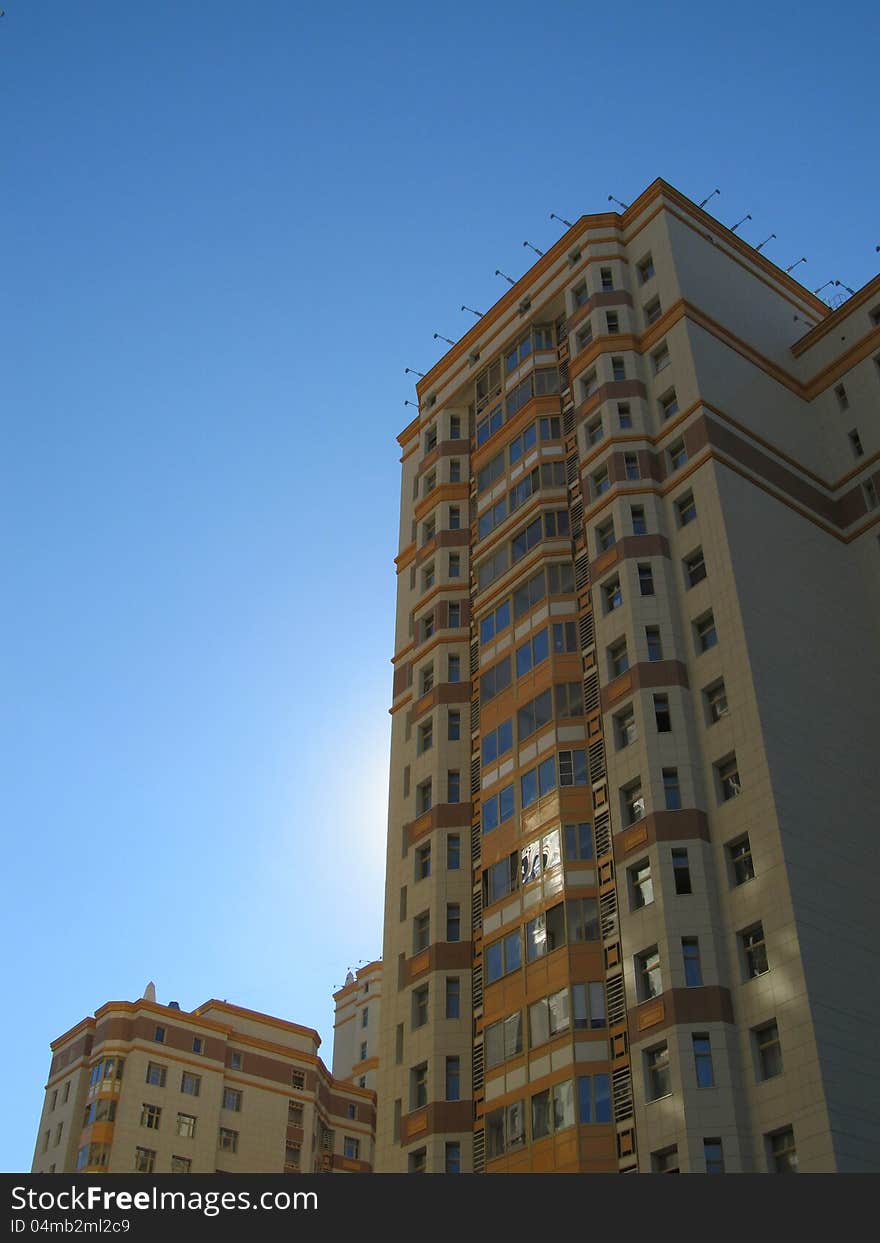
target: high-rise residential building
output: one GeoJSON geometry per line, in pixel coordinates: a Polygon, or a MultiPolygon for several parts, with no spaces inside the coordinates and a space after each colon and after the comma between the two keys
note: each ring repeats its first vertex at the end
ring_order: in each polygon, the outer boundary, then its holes
{"type": "Polygon", "coordinates": [[[377,1087],[378,1059],[382,985],[382,962],[378,959],[358,969],[356,973],[348,971],[344,986],[333,994],[335,1009],[332,1073],[335,1079],[356,1083],[361,1087],[375,1091],[377,1087]]]}
{"type": "Polygon", "coordinates": [[[376,1170],[385,1171],[783,1172],[880,1170],[875,989],[880,717],[880,278],[833,309],[662,180],[622,212],[581,217],[418,383],[419,415],[400,435],[402,469],[376,1170]]]}
{"type": "Polygon", "coordinates": [[[375,1124],[375,1093],[333,1078],[317,1054],[321,1039],[313,1029],[214,999],[190,1012],[156,1003],[152,984],[144,997],[134,1002],[109,1002],[51,1043],[52,1057],[32,1169],[33,1173],[366,1173],[372,1171],[375,1124]]]}

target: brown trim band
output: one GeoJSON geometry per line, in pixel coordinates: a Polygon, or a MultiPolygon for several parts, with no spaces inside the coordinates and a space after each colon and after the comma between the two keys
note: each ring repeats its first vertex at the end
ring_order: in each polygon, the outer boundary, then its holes
{"type": "Polygon", "coordinates": [[[608,712],[622,699],[640,690],[671,685],[690,687],[686,667],[683,662],[676,660],[662,660],[654,662],[639,662],[609,683],[601,687],[601,708],[603,712],[608,712]]]}
{"type": "Polygon", "coordinates": [[[680,811],[661,811],[650,814],[632,826],[614,835],[613,840],[615,858],[623,858],[636,852],[641,852],[657,842],[684,840],[710,841],[707,814],[700,809],[684,809],[680,811]]]}
{"type": "Polygon", "coordinates": [[[679,1024],[686,1024],[718,1022],[734,1024],[734,1017],[731,995],[729,989],[719,986],[704,986],[689,988],[673,988],[646,1002],[628,1011],[627,1017],[630,1045],[652,1039],[660,1032],[679,1024]]]}
{"type": "Polygon", "coordinates": [[[624,560],[658,556],[670,559],[669,540],[663,534],[653,534],[623,537],[590,564],[591,580],[604,574],[615,565],[624,560]]]}

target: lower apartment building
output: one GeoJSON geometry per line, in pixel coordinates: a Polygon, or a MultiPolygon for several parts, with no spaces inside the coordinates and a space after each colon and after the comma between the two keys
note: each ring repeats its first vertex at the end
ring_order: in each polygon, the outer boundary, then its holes
{"type": "Polygon", "coordinates": [[[146,996],[134,1002],[108,1002],[55,1041],[32,1169],[33,1173],[226,1173],[233,1174],[366,1173],[372,1171],[375,1122],[375,1093],[332,1077],[317,1054],[321,1038],[310,1028],[213,999],[191,1012],[157,1004],[152,984],[146,996]]]}
{"type": "Polygon", "coordinates": [[[880,278],[833,310],[668,184],[657,180],[624,212],[581,217],[418,383],[419,415],[400,435],[402,474],[378,1096],[376,1170],[423,1172],[815,1172],[880,1170],[880,1078],[876,1073],[877,991],[865,987],[875,960],[880,720],[880,278]]]}
{"type": "Polygon", "coordinates": [[[360,967],[355,973],[348,971],[344,986],[333,994],[335,1006],[332,1072],[335,1079],[357,1083],[360,1087],[375,1090],[377,1085],[382,975],[382,962],[377,960],[360,967]]]}

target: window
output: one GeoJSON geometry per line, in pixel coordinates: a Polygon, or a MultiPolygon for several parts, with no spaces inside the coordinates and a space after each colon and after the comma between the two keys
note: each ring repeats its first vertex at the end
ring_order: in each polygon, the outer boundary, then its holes
{"type": "Polygon", "coordinates": [[[459,506],[449,506],[449,530],[455,530],[460,529],[461,523],[461,511],[459,506]]]}
{"type": "Polygon", "coordinates": [[[178,1112],[176,1122],[176,1131],[179,1136],[190,1138],[194,1138],[196,1127],[196,1116],[178,1112]]]}
{"type": "Polygon", "coordinates": [[[521,1100],[492,1111],[486,1115],[486,1135],[487,1155],[490,1159],[502,1155],[507,1151],[521,1147],[525,1144],[525,1115],[524,1102],[521,1100]]]}
{"type": "Polygon", "coordinates": [[[480,697],[481,703],[485,703],[510,685],[511,677],[511,661],[509,655],[480,675],[480,697]]]}
{"type": "Polygon", "coordinates": [[[452,804],[460,802],[460,770],[449,770],[447,774],[447,803],[452,804]]]}
{"type": "MultiPolygon", "coordinates": [[[[150,1173],[154,1172],[156,1154],[155,1150],[151,1150],[141,1147],[135,1147],[134,1168],[137,1173],[150,1173]]],[[[90,1164],[93,1164],[90,1159],[90,1164]]]]}
{"type": "Polygon", "coordinates": [[[663,768],[662,775],[666,810],[681,810],[681,795],[677,768],[663,768]]]}
{"type": "Polygon", "coordinates": [[[576,984],[572,986],[572,1008],[573,1026],[577,1030],[602,1028],[606,1026],[605,995],[604,986],[601,982],[591,982],[587,984],[576,984]]]}
{"type": "Polygon", "coordinates": [[[844,384],[841,384],[835,387],[835,392],[840,410],[845,411],[849,406],[849,401],[844,384]]]}
{"type": "Polygon", "coordinates": [[[692,1033],[692,1044],[695,1068],[696,1082],[698,1088],[710,1088],[715,1086],[710,1037],[707,1033],[692,1033]]]}
{"type": "Polygon", "coordinates": [[[517,930],[487,946],[486,952],[486,971],[487,981],[491,983],[509,973],[520,968],[522,960],[520,934],[517,930]]]}
{"type": "Polygon", "coordinates": [[[612,269],[604,267],[600,269],[601,291],[610,291],[614,289],[612,269]]]}
{"type": "MultiPolygon", "coordinates": [[[[422,546],[428,543],[436,536],[436,519],[433,515],[422,524],[422,546]]],[[[434,477],[429,475],[426,484],[426,492],[428,489],[427,484],[434,477]]]]}
{"type": "Polygon", "coordinates": [[[433,587],[435,582],[435,570],[434,563],[432,562],[422,570],[422,589],[425,591],[433,587]]]}
{"type": "Polygon", "coordinates": [[[686,581],[688,587],[692,587],[707,577],[707,573],[702,549],[698,549],[684,559],[684,565],[686,581]]]}
{"type": "Polygon", "coordinates": [[[520,778],[521,800],[521,809],[525,809],[536,801],[556,788],[556,763],[554,757],[550,757],[536,767],[529,770],[520,778]]]}
{"type": "Polygon", "coordinates": [[[447,736],[449,741],[461,740],[461,714],[460,710],[449,710],[447,720],[448,727],[447,732],[447,736]]]}
{"type": "Polygon", "coordinates": [[[648,658],[649,662],[655,662],[663,659],[662,648],[659,627],[646,627],[646,637],[648,658]]]}
{"type": "Polygon", "coordinates": [[[460,1058],[456,1056],[447,1056],[445,1066],[445,1099],[449,1101],[457,1101],[461,1099],[460,1092],[461,1073],[460,1068],[460,1058]]]}
{"type": "Polygon", "coordinates": [[[769,966],[762,924],[759,923],[740,933],[740,938],[745,968],[745,979],[752,979],[769,971],[769,966]]]}
{"type": "Polygon", "coordinates": [[[697,652],[705,652],[717,645],[718,641],[713,612],[710,612],[694,622],[697,652]]]}
{"type": "Polygon", "coordinates": [[[160,1125],[161,1111],[161,1107],[152,1104],[144,1103],[142,1107],[140,1122],[141,1126],[158,1130],[160,1125]]]}
{"type": "Polygon", "coordinates": [[[285,1167],[299,1168],[301,1157],[301,1145],[288,1143],[285,1147],[285,1167]]]}
{"type": "Polygon", "coordinates": [[[631,409],[629,403],[617,403],[617,408],[618,424],[621,430],[627,430],[633,427],[631,409]]]}
{"type": "Polygon", "coordinates": [[[733,755],[720,762],[716,766],[717,777],[721,801],[729,801],[740,794],[741,788],[736,757],[733,755]]]}
{"type": "Polygon", "coordinates": [[[445,1016],[449,1019],[460,1018],[460,998],[461,994],[459,977],[446,977],[445,984],[445,1016]]]}
{"type": "Polygon", "coordinates": [[[566,901],[566,910],[568,925],[568,936],[570,941],[577,943],[595,941],[599,939],[598,899],[589,898],[577,898],[566,901]]]}
{"type": "Polygon", "coordinates": [[[591,478],[592,491],[593,499],[597,498],[609,490],[610,486],[610,482],[607,468],[603,468],[593,474],[591,478]]]}
{"type": "Polygon", "coordinates": [[[488,1026],[485,1032],[485,1053],[487,1066],[491,1068],[521,1053],[523,1049],[522,1025],[522,1015],[520,1011],[488,1026]]]}
{"type": "Polygon", "coordinates": [[[509,718],[484,735],[481,749],[482,765],[487,766],[496,762],[504,754],[513,748],[513,731],[512,718],[509,718]]]}
{"type": "Polygon", "coordinates": [[[171,1160],[170,1172],[173,1174],[187,1174],[191,1172],[191,1159],[175,1155],[172,1155],[171,1160]]]}
{"type": "Polygon", "coordinates": [[[432,451],[437,446],[437,426],[434,424],[426,430],[424,440],[426,454],[432,451]]]}
{"type": "Polygon", "coordinates": [[[166,1067],[160,1064],[149,1062],[147,1066],[146,1077],[146,1082],[151,1085],[160,1087],[164,1087],[166,1082],[166,1067]]]}
{"type": "Polygon", "coordinates": [[[360,1043],[359,1054],[359,1060],[362,1062],[366,1060],[368,1055],[368,1041],[364,1041],[360,1043]]]}
{"type": "Polygon", "coordinates": [[[637,273],[640,284],[644,284],[655,275],[655,270],[652,257],[649,253],[646,257],[637,264],[637,273]]]}
{"type": "Polygon", "coordinates": [[[592,341],[593,336],[591,323],[588,318],[576,333],[576,352],[579,352],[588,346],[592,341]]]}
{"type": "Polygon", "coordinates": [[[430,873],[431,845],[428,843],[418,847],[415,853],[415,881],[429,877],[430,873]]]}
{"type": "Polygon", "coordinates": [[[347,1104],[347,1118],[351,1120],[356,1120],[357,1116],[357,1109],[356,1105],[352,1104],[347,1104]]]}
{"type": "Polygon", "coordinates": [[[361,1013],[361,1024],[362,1028],[366,1028],[368,1025],[369,1006],[364,1006],[361,1013]]]}
{"type": "Polygon", "coordinates": [[[709,724],[713,724],[729,713],[725,684],[722,679],[707,687],[703,692],[707,719],[709,724]]]}
{"type": "Polygon", "coordinates": [[[236,1112],[241,1112],[242,1095],[242,1091],[233,1089],[227,1087],[223,1089],[222,1104],[222,1108],[236,1112]]]}
{"type": "Polygon", "coordinates": [[[590,823],[586,822],[566,824],[564,828],[565,856],[567,861],[571,862],[593,858],[592,832],[590,823]]]}
{"type": "Polygon", "coordinates": [[[527,673],[549,656],[549,634],[545,626],[516,650],[516,674],[518,678],[527,673]]]}
{"type": "Polygon", "coordinates": [[[200,1092],[200,1076],[194,1075],[188,1072],[182,1072],[181,1083],[180,1089],[181,1093],[198,1096],[200,1092]]]}
{"type": "Polygon", "coordinates": [[[414,918],[413,925],[414,940],[413,945],[413,952],[417,953],[427,948],[430,942],[430,916],[428,911],[421,913],[414,918]]]}
{"type": "Polygon", "coordinates": [[[665,694],[654,694],[653,699],[656,728],[658,732],[671,732],[671,720],[668,696],[665,694]]]}
{"type": "Polygon", "coordinates": [[[427,1169],[426,1149],[422,1148],[411,1152],[408,1156],[408,1172],[411,1174],[425,1174],[427,1169]]]}
{"type": "Polygon", "coordinates": [[[748,833],[727,845],[727,853],[730,865],[734,885],[738,886],[754,878],[755,874],[748,833]]]}
{"type": "Polygon", "coordinates": [[[346,1159],[355,1160],[359,1160],[359,1141],[356,1137],[344,1136],[343,1149],[343,1154],[346,1159]]]}
{"type": "Polygon", "coordinates": [[[645,1058],[646,1099],[650,1101],[659,1099],[671,1094],[671,1074],[670,1070],[668,1046],[665,1042],[655,1048],[646,1051],[645,1058]]]}
{"type": "Polygon", "coordinates": [[[652,368],[655,375],[667,367],[671,362],[669,350],[665,343],[651,355],[652,364],[652,368]]]}
{"type": "Polygon", "coordinates": [[[585,1076],[579,1076],[577,1080],[578,1120],[580,1124],[599,1123],[608,1123],[612,1122],[611,1106],[610,1077],[607,1073],[585,1076]]]}
{"type": "Polygon", "coordinates": [[[599,525],[596,529],[596,538],[597,552],[600,554],[614,545],[615,541],[615,536],[613,518],[599,525]]]}
{"type": "Polygon", "coordinates": [[[853,429],[848,434],[852,450],[855,457],[863,457],[864,451],[857,428],[853,429]]]}
{"type": "Polygon", "coordinates": [[[553,644],[553,650],[556,655],[566,652],[574,652],[579,650],[576,634],[576,623],[572,622],[554,623],[552,628],[553,644]]]}
{"type": "Polygon", "coordinates": [[[420,672],[420,696],[427,694],[433,689],[434,681],[434,673],[433,662],[423,667],[420,672]]]}
{"type": "Polygon", "coordinates": [[[407,915],[407,886],[403,885],[400,889],[399,912],[399,918],[401,922],[405,920],[407,915]]]}
{"type": "Polygon", "coordinates": [[[236,1070],[241,1070],[243,1063],[243,1056],[241,1052],[235,1051],[231,1051],[229,1064],[231,1069],[236,1070]]]}
{"type": "Polygon", "coordinates": [[[615,729],[618,749],[622,749],[634,742],[637,737],[637,731],[634,708],[630,704],[620,715],[615,718],[615,729]]]}
{"type": "Polygon", "coordinates": [[[608,656],[610,676],[614,678],[627,671],[629,667],[626,640],[622,639],[608,648],[608,656]]]}
{"type": "Polygon", "coordinates": [[[608,334],[615,334],[619,333],[619,316],[617,312],[606,312],[606,329],[608,334]]]}
{"type": "Polygon", "coordinates": [[[417,747],[419,753],[424,753],[432,747],[433,741],[433,720],[430,716],[428,719],[419,725],[417,747]]]}
{"type": "Polygon", "coordinates": [[[461,837],[457,834],[448,834],[446,844],[446,866],[448,871],[455,870],[460,870],[461,862],[461,837]]]}
{"type": "Polygon", "coordinates": [[[514,812],[514,795],[513,786],[509,785],[496,794],[482,802],[482,829],[484,833],[488,833],[499,825],[513,816],[514,812]]]}
{"type": "Polygon", "coordinates": [[[447,617],[447,627],[453,629],[461,627],[461,606],[459,602],[451,602],[448,604],[447,617]]]}
{"type": "Polygon", "coordinates": [[[725,1172],[722,1143],[721,1138],[704,1138],[703,1143],[706,1174],[721,1174],[725,1172]]]}
{"type": "Polygon", "coordinates": [[[677,1146],[673,1145],[664,1149],[651,1153],[652,1172],[664,1174],[679,1174],[679,1168],[677,1146]]]}
{"type": "Polygon", "coordinates": [[[450,418],[450,430],[449,434],[451,440],[456,440],[461,438],[461,418],[453,414],[450,418]]]}
{"type": "Polygon", "coordinates": [[[650,564],[638,564],[637,568],[640,591],[641,596],[654,595],[654,585],[653,581],[652,568],[650,564]]]}
{"type": "Polygon", "coordinates": [[[668,451],[669,464],[672,471],[676,470],[683,466],[688,460],[688,455],[683,440],[678,440],[668,451]]]}
{"type": "Polygon", "coordinates": [[[673,848],[671,852],[672,860],[675,891],[677,895],[688,895],[692,893],[691,879],[687,848],[673,848]]]}
{"type": "Polygon", "coordinates": [[[429,778],[417,787],[416,792],[416,810],[417,816],[424,814],[432,808],[432,779],[429,778]]]}
{"type": "Polygon", "coordinates": [[[633,534],[636,535],[643,535],[647,533],[647,528],[645,516],[645,509],[641,506],[631,506],[630,510],[633,534]]]}
{"type": "Polygon", "coordinates": [[[448,657],[448,675],[447,679],[449,683],[458,683],[461,679],[461,659],[459,655],[451,653],[448,657]]]}
{"type": "Polygon", "coordinates": [[[510,601],[506,600],[480,622],[480,644],[486,644],[508,627],[511,621],[510,610],[510,601]]]}
{"type": "Polygon", "coordinates": [[[643,818],[645,814],[645,803],[640,779],[621,789],[621,793],[625,824],[631,825],[643,818]]]}
{"type": "Polygon", "coordinates": [[[396,1025],[395,1034],[395,1064],[400,1065],[403,1061],[404,1037],[404,1024],[400,1023],[396,1025]]]}
{"type": "Polygon", "coordinates": [[[697,514],[692,491],[689,491],[675,501],[675,506],[678,524],[683,527],[692,521],[696,519],[697,514]]]}
{"type": "Polygon", "coordinates": [[[305,1084],[305,1073],[302,1071],[293,1070],[291,1076],[291,1081],[293,1089],[300,1091],[304,1090],[305,1084]]]}
{"type": "Polygon", "coordinates": [[[679,409],[676,392],[674,387],[658,399],[661,417],[662,421],[666,421],[678,413],[679,409]]]}
{"type": "Polygon", "coordinates": [[[681,943],[686,987],[699,987],[703,985],[698,938],[682,938],[681,943]]]}
{"type": "Polygon", "coordinates": [[[166,1036],[166,1029],[162,1026],[155,1026],[154,1040],[159,1043],[164,1043],[166,1036]]]}
{"type": "Polygon", "coordinates": [[[773,1021],[753,1030],[753,1036],[758,1081],[765,1081],[782,1073],[783,1069],[782,1056],[777,1023],[773,1021]]]}
{"type": "Polygon", "coordinates": [[[629,869],[631,893],[631,904],[633,909],[640,909],[654,902],[653,886],[650,865],[647,859],[629,869]]]}
{"type": "Polygon", "coordinates": [[[445,1142],[445,1173],[450,1174],[459,1174],[461,1171],[461,1147],[460,1142],[445,1142]]]}
{"type": "Polygon", "coordinates": [[[621,382],[626,379],[626,375],[625,362],[623,358],[616,356],[612,358],[612,377],[613,381],[621,382]]]}
{"type": "Polygon", "coordinates": [[[461,922],[460,907],[458,903],[453,904],[449,903],[446,909],[447,914],[446,921],[446,938],[447,942],[458,942],[460,939],[460,926],[461,922]]]}
{"type": "Polygon", "coordinates": [[[461,482],[461,460],[456,458],[454,459],[450,459],[449,466],[449,470],[450,482],[461,482]]]}
{"type": "Polygon", "coordinates": [[[656,946],[636,956],[635,960],[637,993],[640,1001],[645,1001],[659,995],[662,991],[662,984],[659,952],[656,946]]]}
{"type": "Polygon", "coordinates": [[[64,1084],[64,1088],[62,1100],[62,1104],[66,1104],[69,1099],[70,1089],[70,1079],[64,1084]]]}
{"type": "Polygon", "coordinates": [[[637,454],[633,453],[626,453],[624,457],[625,476],[627,480],[637,480],[641,477],[637,454]]]}
{"type": "Polygon", "coordinates": [[[410,1069],[410,1109],[423,1108],[427,1103],[427,1063],[425,1062],[410,1069]]]}
{"type": "Polygon", "coordinates": [[[565,988],[529,1006],[529,1037],[530,1049],[534,1049],[554,1036],[570,1029],[569,990],[565,988]]]}
{"type": "Polygon", "coordinates": [[[497,862],[486,867],[483,874],[483,899],[486,906],[490,906],[495,902],[507,896],[518,887],[520,872],[518,852],[513,852],[506,857],[497,862]]]}
{"type": "Polygon", "coordinates": [[[651,325],[660,319],[662,313],[660,300],[658,296],[643,305],[643,311],[645,319],[646,325],[651,325]]]}
{"type": "Polygon", "coordinates": [[[608,613],[620,607],[623,603],[619,576],[615,576],[602,585],[602,592],[604,611],[608,613]]]}
{"type": "Polygon", "coordinates": [[[866,507],[869,511],[877,508],[879,503],[876,488],[873,480],[868,479],[862,486],[864,494],[866,507]]]}
{"type": "Polygon", "coordinates": [[[765,1136],[768,1152],[770,1171],[777,1173],[798,1173],[798,1161],[793,1132],[791,1126],[765,1136]]]}
{"type": "Polygon", "coordinates": [[[237,1131],[222,1127],[220,1127],[218,1134],[218,1147],[223,1151],[234,1153],[237,1152],[239,1134],[237,1131]]]}
{"type": "Polygon", "coordinates": [[[450,553],[448,560],[448,574],[450,578],[457,578],[461,576],[461,561],[460,554],[456,553],[450,553]]]}
{"type": "Polygon", "coordinates": [[[526,924],[526,961],[533,961],[564,945],[566,941],[564,911],[563,903],[559,903],[544,913],[535,917],[526,924]]]}
{"type": "Polygon", "coordinates": [[[50,1106],[49,1105],[50,1112],[55,1110],[57,1104],[58,1090],[54,1089],[52,1094],[50,1106]]]}
{"type": "Polygon", "coordinates": [[[586,436],[588,445],[592,446],[598,443],[602,440],[604,433],[603,422],[601,416],[599,416],[586,425],[586,436]]]}

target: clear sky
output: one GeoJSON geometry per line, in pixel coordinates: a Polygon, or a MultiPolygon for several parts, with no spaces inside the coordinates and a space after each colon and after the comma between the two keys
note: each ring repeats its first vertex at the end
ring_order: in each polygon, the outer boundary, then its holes
{"type": "Polygon", "coordinates": [[[550,212],[572,219],[632,199],[659,175],[698,201],[719,187],[710,209],[753,244],[776,232],[764,253],[783,267],[806,255],[795,273],[811,290],[834,278],[856,289],[878,270],[877,7],[866,3],[657,4],[393,3],[307,5],[290,0],[4,0],[0,31],[0,546],[2,550],[2,985],[6,1071],[0,1170],[29,1169],[52,1039],[107,1000],[136,998],[153,978],[159,998],[190,1008],[215,996],[318,1027],[332,1061],[332,994],[349,968],[380,955],[399,484],[397,433],[410,421],[408,366],[426,372],[442,353],[435,330],[455,339],[473,323],[460,303],[486,310],[507,288],[496,267],[515,277],[560,234],[550,212]]]}

